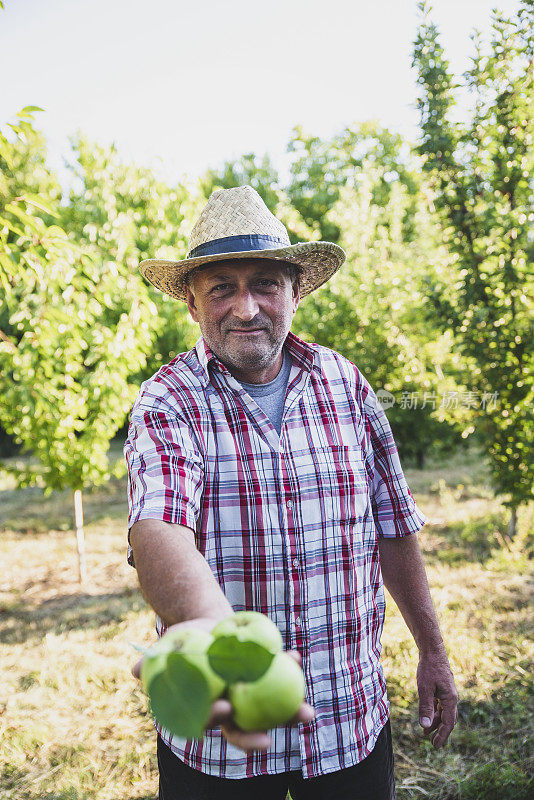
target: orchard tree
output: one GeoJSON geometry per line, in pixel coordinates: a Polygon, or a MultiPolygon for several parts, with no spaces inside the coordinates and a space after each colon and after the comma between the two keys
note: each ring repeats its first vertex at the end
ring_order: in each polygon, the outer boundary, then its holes
{"type": "MultiPolygon", "coordinates": [[[[11,195],[14,197],[21,196],[24,192],[27,197],[33,198],[34,203],[47,198],[50,203],[59,203],[62,193],[61,185],[47,163],[47,149],[45,137],[41,132],[26,124],[22,133],[23,138],[18,138],[17,147],[10,150],[11,165],[9,178],[11,195]]],[[[20,449],[17,444],[0,425],[0,454],[5,456],[16,454],[20,449]]],[[[6,303],[0,297],[0,332],[6,329],[8,322],[8,309],[6,303]]],[[[40,212],[47,218],[49,223],[56,221],[51,215],[47,217],[42,206],[40,212]]],[[[26,112],[41,110],[36,107],[27,107],[26,112]]]]}
{"type": "Polygon", "coordinates": [[[411,201],[417,195],[418,186],[410,164],[410,148],[399,134],[382,127],[375,121],[367,121],[344,128],[340,133],[325,139],[305,133],[301,126],[295,127],[287,149],[291,155],[290,178],[286,190],[291,203],[311,229],[317,231],[320,239],[337,242],[342,232],[328,213],[338,200],[344,187],[357,189],[364,164],[377,168],[377,181],[372,187],[372,200],[374,205],[383,207],[387,205],[394,187],[399,181],[406,189],[409,200],[403,224],[407,239],[413,235],[412,213],[416,210],[411,201]]]}
{"type": "Polygon", "coordinates": [[[142,281],[133,281],[125,264],[99,261],[70,238],[57,222],[59,214],[56,190],[48,198],[44,189],[56,183],[44,172],[43,190],[36,195],[20,186],[19,166],[35,141],[33,106],[22,110],[8,132],[0,132],[0,283],[2,294],[0,341],[0,424],[39,463],[0,465],[15,477],[19,487],[35,484],[44,488],[46,494],[68,487],[74,490],[80,579],[85,580],[85,567],[81,492],[87,486],[96,485],[124,472],[123,458],[111,465],[108,458],[109,442],[123,422],[139,389],[129,378],[144,364],[152,343],[152,330],[147,320],[156,313],[142,281]]]}
{"type": "MultiPolygon", "coordinates": [[[[115,146],[105,147],[89,141],[80,133],[71,139],[75,160],[71,167],[75,180],[68,204],[61,209],[61,225],[80,242],[95,261],[103,264],[118,265],[123,273],[129,275],[132,287],[142,285],[152,302],[155,313],[146,320],[154,332],[154,343],[145,365],[140,364],[138,374],[132,378],[138,383],[149,377],[178,353],[190,348],[198,336],[198,328],[189,317],[186,306],[154,288],[143,279],[138,270],[139,261],[149,258],[183,259],[187,253],[189,233],[204,201],[199,185],[188,182],[170,187],[150,170],[121,160],[115,146]]],[[[128,313],[130,297],[115,298],[113,314],[128,313]]]]}
{"type": "Polygon", "coordinates": [[[339,188],[337,201],[326,215],[325,224],[332,224],[339,232],[338,242],[347,252],[347,261],[329,281],[301,304],[296,314],[294,328],[303,338],[323,344],[340,352],[356,364],[375,389],[389,393],[392,405],[386,408],[401,455],[415,460],[419,468],[423,467],[426,454],[436,455],[461,440],[461,433],[468,425],[471,411],[457,402],[462,387],[458,382],[459,365],[450,333],[441,334],[435,326],[424,323],[424,281],[432,271],[435,275],[447,273],[450,258],[445,248],[436,244],[436,227],[423,192],[412,193],[399,180],[391,187],[386,205],[377,204],[374,199],[382,183],[384,167],[364,160],[352,187],[339,188]],[[403,223],[409,207],[417,237],[407,242],[403,223]]]}
{"type": "Polygon", "coordinates": [[[222,188],[231,188],[244,185],[251,185],[260,195],[267,206],[273,213],[279,201],[279,178],[278,173],[269,156],[265,155],[261,158],[252,153],[242,155],[239,159],[225,161],[219,168],[209,168],[199,182],[206,200],[215,189],[222,188]]]}
{"type": "Polygon", "coordinates": [[[345,247],[348,258],[339,275],[303,303],[296,320],[304,335],[338,350],[362,367],[371,383],[395,394],[395,404],[387,412],[402,454],[414,459],[421,469],[427,454],[436,455],[465,440],[471,411],[457,402],[464,397],[451,332],[442,335],[434,321],[425,322],[424,284],[435,279],[435,271],[447,273],[449,258],[446,249],[439,246],[427,187],[407,142],[398,134],[372,120],[347,127],[327,140],[312,136],[297,127],[288,146],[292,159],[287,195],[314,238],[333,240],[345,247]]]}
{"type": "Polygon", "coordinates": [[[534,320],[532,298],[528,291],[534,244],[529,232],[534,218],[532,205],[533,129],[533,1],[522,0],[517,16],[507,19],[494,12],[490,48],[485,53],[479,33],[473,35],[474,52],[471,68],[463,74],[464,83],[474,99],[469,123],[454,122],[452,116],[458,84],[449,69],[436,27],[430,19],[431,9],[426,2],[419,5],[423,17],[415,43],[413,59],[420,90],[421,137],[417,149],[430,182],[444,242],[456,259],[455,279],[451,287],[441,282],[427,285],[436,321],[453,332],[461,353],[472,364],[470,388],[480,394],[499,397],[497,405],[477,408],[473,427],[487,452],[494,484],[510,512],[509,534],[515,534],[518,507],[532,498],[534,467],[532,456],[534,440],[532,367],[533,363],[534,320]]]}

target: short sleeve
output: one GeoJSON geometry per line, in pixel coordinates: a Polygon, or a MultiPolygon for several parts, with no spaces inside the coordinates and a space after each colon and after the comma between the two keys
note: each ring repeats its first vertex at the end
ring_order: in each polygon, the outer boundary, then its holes
{"type": "Polygon", "coordinates": [[[129,532],[134,523],[142,519],[154,519],[185,526],[195,530],[200,513],[204,476],[204,459],[195,442],[190,426],[181,416],[169,407],[157,406],[151,409],[135,403],[130,418],[128,433],[123,450],[127,465],[128,475],[127,485],[129,509],[128,524],[128,564],[134,566],[132,549],[129,542],[129,532]]]}
{"type": "Polygon", "coordinates": [[[374,392],[361,373],[364,384],[363,394],[365,398],[363,405],[366,430],[366,460],[373,516],[378,537],[399,537],[413,534],[419,531],[427,521],[425,516],[417,506],[409,488],[401,466],[399,455],[388,419],[374,392]]]}

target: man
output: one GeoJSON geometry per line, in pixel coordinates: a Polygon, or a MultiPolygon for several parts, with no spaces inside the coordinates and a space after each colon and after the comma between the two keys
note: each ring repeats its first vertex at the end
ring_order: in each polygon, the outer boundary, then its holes
{"type": "Polygon", "coordinates": [[[306,700],[292,724],[265,732],[244,733],[233,724],[229,703],[216,701],[205,737],[197,742],[173,737],[156,722],[161,798],[285,798],[288,787],[293,799],[391,800],[395,795],[388,699],[379,656],[385,607],[383,583],[388,587],[413,635],[421,654],[417,674],[420,722],[436,748],[444,745],[457,719],[457,693],[432,603],[416,535],[426,520],[414,502],[403,473],[389,424],[369,383],[356,366],[332,349],[304,342],[288,330],[301,298],[326,281],[343,264],[344,252],[332,242],[290,243],[285,229],[250,186],[213,192],[192,232],[188,257],[181,262],[143,261],[139,269],[154,285],[186,303],[202,334],[192,350],[178,356],[144,384],[132,410],[129,433],[124,449],[129,471],[129,563],[135,565],[144,596],[155,611],[158,635],[171,625],[196,625],[211,629],[218,620],[241,609],[257,610],[269,616],[281,630],[285,647],[301,661],[307,684],[306,700]]]}

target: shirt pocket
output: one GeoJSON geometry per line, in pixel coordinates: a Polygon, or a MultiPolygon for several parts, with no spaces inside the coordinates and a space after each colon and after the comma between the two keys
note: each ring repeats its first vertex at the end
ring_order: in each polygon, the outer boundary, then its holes
{"type": "Polygon", "coordinates": [[[312,454],[300,453],[295,459],[301,503],[303,560],[306,566],[306,603],[311,634],[317,649],[339,646],[341,653],[351,638],[361,636],[354,629],[366,624],[364,618],[367,614],[370,566],[376,554],[376,543],[364,455],[360,446],[333,444],[314,449],[312,454]]]}
{"type": "Polygon", "coordinates": [[[360,446],[331,445],[315,450],[318,481],[322,491],[325,517],[335,523],[342,523],[346,525],[356,524],[364,520],[369,510],[369,494],[365,462],[362,451],[360,446]]]}
{"type": "Polygon", "coordinates": [[[295,472],[295,481],[300,502],[301,525],[307,549],[316,550],[324,558],[324,548],[333,547],[332,558],[336,559],[338,543],[346,541],[352,549],[373,545],[374,535],[365,460],[360,446],[331,444],[305,452],[292,453],[295,472]]]}

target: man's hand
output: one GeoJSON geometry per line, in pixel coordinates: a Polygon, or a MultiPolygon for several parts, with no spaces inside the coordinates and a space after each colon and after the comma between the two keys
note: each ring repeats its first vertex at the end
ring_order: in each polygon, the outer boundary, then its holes
{"type": "MultiPolygon", "coordinates": [[[[221,730],[228,742],[245,751],[266,750],[272,745],[269,735],[264,731],[246,732],[237,727],[233,719],[233,711],[230,702],[223,698],[217,700],[213,703],[210,717],[207,724],[208,728],[220,726],[221,730]]],[[[315,715],[313,707],[304,701],[294,717],[290,720],[289,724],[294,725],[311,721],[315,715]]],[[[286,651],[301,665],[301,657],[298,651],[286,651]]]]}
{"type": "MultiPolygon", "coordinates": [[[[211,708],[211,713],[207,723],[208,728],[219,727],[229,743],[246,752],[257,750],[267,750],[271,744],[270,736],[264,731],[246,732],[237,727],[233,719],[233,709],[228,699],[221,698],[214,701],[211,708]]],[[[170,627],[168,630],[173,630],[185,627],[198,627],[210,631],[216,625],[219,619],[200,618],[179,623],[170,627]]],[[[289,722],[293,725],[310,721],[315,717],[314,707],[303,701],[297,713],[289,722]]],[[[132,674],[139,680],[140,672],[143,659],[141,659],[132,667],[132,674]]],[[[301,657],[298,651],[287,651],[301,665],[301,657]]]]}
{"type": "Polygon", "coordinates": [[[430,737],[433,746],[437,748],[444,746],[458,719],[458,695],[455,683],[445,650],[443,648],[429,653],[421,654],[417,671],[417,681],[419,697],[419,720],[425,736],[430,737]]]}
{"type": "Polygon", "coordinates": [[[417,673],[417,682],[419,697],[419,719],[426,736],[430,736],[433,745],[437,748],[445,744],[457,720],[458,695],[441,635],[438,622],[432,601],[420,548],[415,534],[398,537],[379,537],[380,564],[385,585],[395,601],[419,648],[420,657],[417,673]]]}

